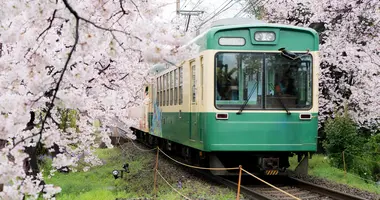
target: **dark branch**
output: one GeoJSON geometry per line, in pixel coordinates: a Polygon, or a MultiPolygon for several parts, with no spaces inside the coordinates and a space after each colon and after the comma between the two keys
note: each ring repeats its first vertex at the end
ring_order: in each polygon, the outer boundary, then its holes
{"type": "Polygon", "coordinates": [[[138,7],[133,0],[130,0],[134,5],[136,9],[137,10],[140,17],[142,18],[142,17],[138,8],[138,7]]]}
{"type": "MultiPolygon", "coordinates": [[[[98,75],[101,75],[102,73],[106,74],[105,73],[104,71],[108,69],[110,66],[110,64],[108,64],[108,65],[100,70],[99,69],[98,75]]],[[[99,63],[103,68],[103,66],[99,61],[99,63]]]]}
{"type": "Polygon", "coordinates": [[[38,41],[39,38],[52,27],[52,24],[55,18],[55,17],[57,10],[58,9],[55,9],[51,18],[48,19],[50,22],[49,26],[41,33],[39,35],[36,40],[38,41]]]}
{"type": "Polygon", "coordinates": [[[128,14],[125,10],[123,6],[123,0],[119,0],[121,10],[124,15],[127,15],[128,14]]]}
{"type": "Polygon", "coordinates": [[[63,1],[65,5],[74,16],[75,16],[76,20],[75,40],[73,45],[69,53],[68,57],[62,70],[58,81],[55,88],[54,89],[54,94],[52,98],[50,103],[47,104],[47,108],[46,114],[41,123],[41,127],[38,133],[35,133],[15,143],[12,149],[22,142],[26,140],[39,135],[39,139],[36,145],[41,144],[40,142],[42,138],[42,134],[47,120],[50,115],[51,111],[53,108],[54,102],[57,97],[57,94],[64,75],[68,67],[69,61],[70,61],[79,39],[79,21],[80,19],[78,15],[75,10],[73,10],[71,6],[68,4],[67,0],[63,0],[63,1]]]}
{"type": "Polygon", "coordinates": [[[123,80],[125,78],[130,74],[128,73],[121,78],[118,80],[123,80]]]}
{"type": "Polygon", "coordinates": [[[113,90],[114,90],[114,89],[110,87],[103,83],[102,85],[108,89],[113,90]]]}
{"type": "Polygon", "coordinates": [[[134,36],[129,33],[125,31],[109,28],[107,28],[100,26],[93,22],[89,20],[82,17],[78,16],[79,19],[84,21],[90,24],[99,29],[109,32],[117,32],[122,33],[126,35],[134,38],[140,41],[141,43],[142,39],[136,36],[134,36]]]}

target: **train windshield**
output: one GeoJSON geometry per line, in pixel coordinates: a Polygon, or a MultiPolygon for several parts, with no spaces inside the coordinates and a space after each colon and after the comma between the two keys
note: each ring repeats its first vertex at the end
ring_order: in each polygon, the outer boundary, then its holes
{"type": "Polygon", "coordinates": [[[296,60],[290,60],[283,57],[278,53],[237,53],[223,52],[216,54],[215,99],[215,104],[218,109],[240,109],[245,103],[244,109],[284,109],[284,107],[291,110],[298,109],[310,109],[312,100],[312,55],[305,55],[296,60]]]}

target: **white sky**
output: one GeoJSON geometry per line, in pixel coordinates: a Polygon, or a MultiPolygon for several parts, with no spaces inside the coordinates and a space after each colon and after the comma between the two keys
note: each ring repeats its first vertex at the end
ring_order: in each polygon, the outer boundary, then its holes
{"type": "MultiPolygon", "coordinates": [[[[205,11],[201,19],[207,20],[208,19],[223,8],[223,9],[228,8],[227,10],[223,12],[216,16],[206,24],[201,27],[206,27],[212,22],[219,19],[229,18],[233,18],[246,4],[244,0],[188,0],[180,0],[180,6],[181,10],[191,10],[196,6],[195,10],[201,10],[205,11]]],[[[164,16],[169,20],[173,19],[176,15],[176,0],[171,0],[167,3],[171,3],[163,9],[165,10],[164,16]]],[[[192,16],[193,21],[198,16],[192,16]]]]}

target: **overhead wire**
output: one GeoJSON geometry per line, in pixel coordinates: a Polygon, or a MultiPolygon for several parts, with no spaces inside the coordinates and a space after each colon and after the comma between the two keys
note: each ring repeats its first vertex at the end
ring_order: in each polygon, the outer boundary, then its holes
{"type": "Polygon", "coordinates": [[[210,13],[210,14],[205,17],[205,19],[209,17],[215,12],[221,8],[227,1],[228,3],[228,0],[226,0],[216,9],[214,9],[216,10],[210,13]]]}
{"type": "Polygon", "coordinates": [[[235,0],[230,0],[220,11],[216,13],[211,17],[200,24],[198,27],[200,27],[214,18],[218,15],[222,13],[230,8],[235,4],[239,1],[237,1],[233,4],[227,8],[226,7],[233,1],[235,0]]]}
{"type": "Polygon", "coordinates": [[[191,0],[187,1],[189,0],[185,0],[185,2],[184,2],[182,7],[180,7],[181,10],[184,9],[191,0]]]}
{"type": "Polygon", "coordinates": [[[197,7],[203,2],[202,0],[198,0],[198,2],[196,3],[191,11],[192,11],[197,7]]]}
{"type": "Polygon", "coordinates": [[[262,0],[257,0],[253,3],[247,3],[247,5],[240,10],[234,17],[238,17],[242,14],[247,12],[249,8],[256,6],[262,2],[262,0]]]}

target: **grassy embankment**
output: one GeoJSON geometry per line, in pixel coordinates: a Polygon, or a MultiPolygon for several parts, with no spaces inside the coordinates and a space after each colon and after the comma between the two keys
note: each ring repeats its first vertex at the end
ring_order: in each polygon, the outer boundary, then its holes
{"type": "MultiPolygon", "coordinates": [[[[45,178],[47,183],[51,183],[61,187],[62,191],[57,197],[58,200],[70,200],[74,199],[87,200],[114,200],[118,198],[122,199],[141,198],[153,199],[153,189],[154,175],[153,171],[155,155],[150,152],[140,152],[136,150],[132,150],[134,146],[127,146],[124,154],[119,148],[107,149],[101,149],[97,151],[98,155],[104,162],[104,166],[95,167],[86,172],[80,171],[73,173],[65,174],[56,172],[51,179],[45,178]],[[124,162],[128,162],[130,166],[130,173],[124,175],[123,179],[114,179],[111,173],[113,169],[121,169],[124,162]]],[[[160,162],[159,167],[160,172],[171,185],[185,195],[193,199],[236,199],[236,192],[226,188],[213,185],[191,177],[181,170],[177,169],[174,165],[171,166],[160,162]],[[181,188],[178,187],[178,179],[183,183],[181,188]]],[[[158,176],[158,199],[181,199],[180,195],[173,190],[158,176]]],[[[45,171],[49,170],[47,167],[45,171]]]]}
{"type": "MultiPolygon", "coordinates": [[[[339,183],[344,184],[363,190],[378,194],[380,194],[380,187],[373,182],[367,182],[356,175],[349,173],[345,175],[344,171],[330,166],[327,159],[322,155],[313,155],[312,159],[309,162],[309,175],[323,178],[339,183]]],[[[297,162],[297,157],[295,156],[290,159],[291,169],[295,169],[297,162]]]]}

